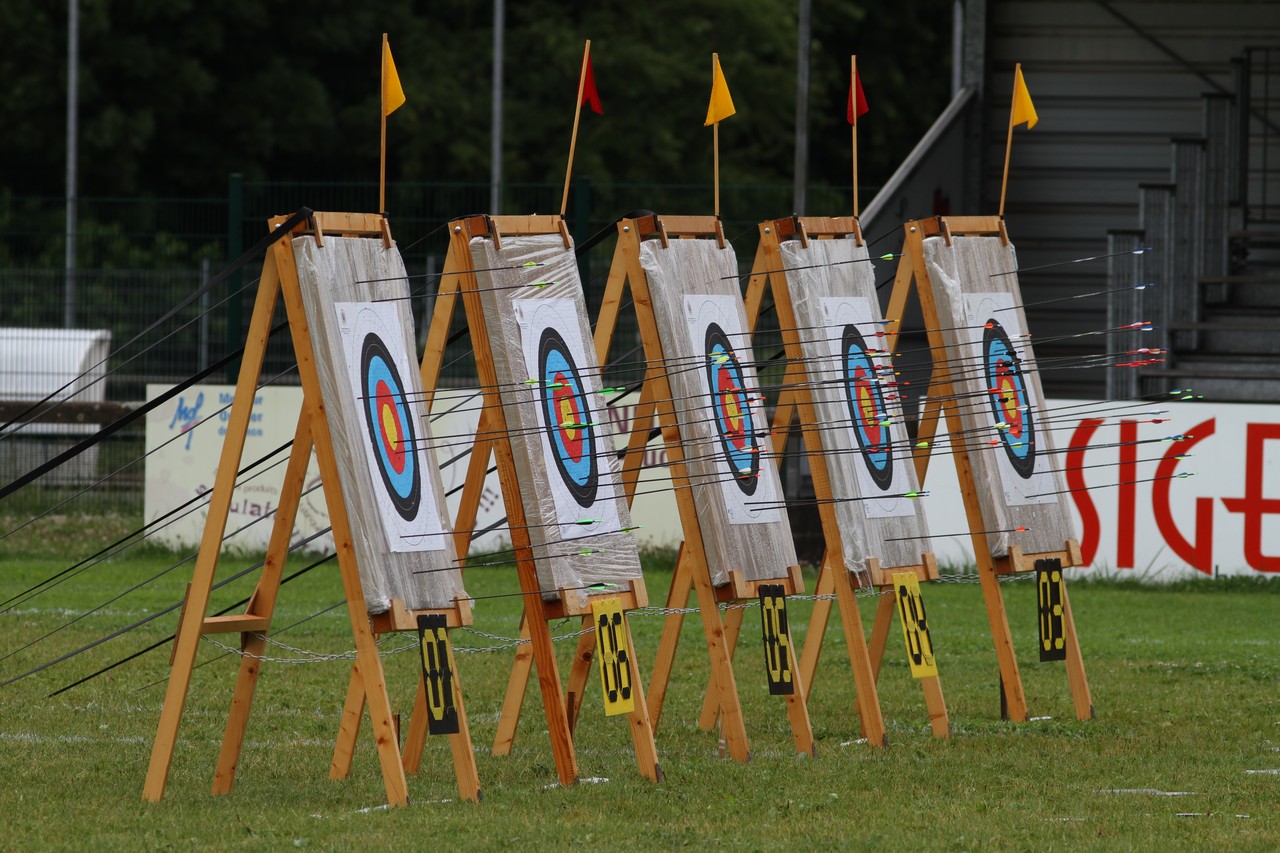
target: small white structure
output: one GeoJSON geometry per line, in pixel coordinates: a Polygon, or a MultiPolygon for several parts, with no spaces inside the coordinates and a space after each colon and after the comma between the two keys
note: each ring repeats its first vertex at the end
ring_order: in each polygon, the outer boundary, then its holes
{"type": "MultiPolygon", "coordinates": [[[[106,361],[110,350],[111,332],[107,330],[18,328],[0,328],[0,402],[39,402],[52,394],[50,401],[104,402],[106,387],[106,361]]],[[[23,419],[6,429],[1,426],[7,419],[0,419],[0,470],[18,475],[62,451],[81,436],[91,434],[99,428],[97,424],[53,424],[23,419]]],[[[48,475],[45,482],[63,484],[81,481],[95,472],[97,467],[97,450],[96,446],[48,475]]]]}

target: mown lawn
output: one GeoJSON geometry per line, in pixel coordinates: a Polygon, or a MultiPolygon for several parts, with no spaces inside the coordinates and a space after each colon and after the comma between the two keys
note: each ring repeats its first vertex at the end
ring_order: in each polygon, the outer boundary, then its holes
{"type": "MultiPolygon", "coordinates": [[[[930,736],[920,690],[911,681],[896,633],[881,680],[881,699],[892,742],[887,751],[856,743],[858,725],[842,637],[830,632],[810,708],[819,746],[817,759],[794,756],[781,700],[766,694],[756,611],[748,613],[736,671],[754,754],[748,766],[718,758],[716,736],[695,726],[707,673],[699,622],[689,618],[657,741],[666,781],[655,786],[638,777],[624,720],[601,717],[597,700],[587,703],[579,728],[578,753],[583,777],[601,781],[557,788],[538,698],[531,690],[513,756],[489,755],[512,652],[459,655],[485,800],[479,805],[458,802],[446,743],[430,741],[422,775],[410,778],[411,807],[388,811],[370,738],[361,738],[352,779],[334,783],[326,777],[350,665],[344,661],[265,666],[235,791],[215,799],[209,787],[237,660],[206,643],[190,697],[165,801],[144,804],[140,793],[167,672],[167,645],[50,699],[49,693],[169,634],[176,623],[175,612],[70,660],[0,689],[0,797],[6,849],[210,847],[268,849],[287,847],[402,849],[586,846],[613,849],[720,845],[753,849],[831,846],[890,849],[1280,849],[1280,584],[1206,583],[1154,590],[1116,583],[1077,583],[1071,595],[1099,719],[1075,722],[1062,665],[1036,662],[1034,588],[1018,581],[1004,589],[1034,722],[1018,725],[1000,721],[995,660],[976,583],[927,585],[925,595],[955,736],[945,743],[930,736]]],[[[143,551],[97,565],[0,615],[0,680],[11,678],[176,601],[191,571],[187,564],[22,651],[17,649],[178,561],[167,552],[143,551]]],[[[0,543],[0,600],[7,599],[108,541],[94,520],[69,519],[44,532],[28,531],[0,543]]],[[[309,617],[342,599],[335,565],[328,562],[283,588],[277,626],[309,617]]],[[[340,653],[350,648],[348,617],[341,607],[292,627],[279,639],[311,652],[340,653]]],[[[475,628],[508,638],[518,631],[519,597],[479,600],[475,628]]],[[[385,658],[394,705],[407,713],[417,679],[413,654],[385,658]]],[[[474,596],[515,591],[512,568],[475,569],[466,580],[474,596]]],[[[661,618],[639,613],[631,621],[645,669],[656,647],[661,618]]],[[[670,579],[670,558],[655,554],[646,571],[651,600],[661,602],[670,579]]],[[[798,643],[806,632],[810,603],[794,601],[790,616],[798,643]]],[[[230,604],[251,589],[249,578],[217,593],[214,606],[230,604]]],[[[454,632],[458,650],[495,643],[474,633],[454,632]]],[[[407,647],[410,639],[391,637],[384,649],[407,647]]],[[[559,644],[565,672],[573,642],[559,644]]],[[[869,627],[874,601],[864,599],[864,619],[869,627]]],[[[221,576],[248,562],[227,560],[221,576]]]]}

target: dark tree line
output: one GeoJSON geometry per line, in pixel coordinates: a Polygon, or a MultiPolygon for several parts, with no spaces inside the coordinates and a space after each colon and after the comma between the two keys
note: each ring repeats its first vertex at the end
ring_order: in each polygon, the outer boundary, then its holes
{"type": "MultiPolygon", "coordinates": [[[[229,172],[270,180],[363,181],[377,179],[379,42],[382,31],[389,33],[409,103],[389,119],[389,180],[486,181],[489,173],[492,5],[481,0],[280,3],[255,0],[81,0],[80,193],[87,196],[221,195],[229,172]]],[[[508,181],[557,181],[563,178],[583,39],[593,39],[593,64],[606,115],[584,113],[575,171],[599,182],[707,183],[711,173],[711,131],[702,127],[710,85],[710,53],[718,50],[739,114],[721,126],[722,176],[726,182],[787,183],[792,178],[795,98],[796,0],[718,0],[580,4],[545,0],[507,2],[504,175],[508,181]]],[[[848,183],[849,139],[844,117],[849,55],[856,52],[871,111],[860,126],[861,174],[868,187],[884,180],[945,105],[949,81],[950,2],[946,0],[813,0],[810,183],[848,183]]],[[[8,0],[0,5],[0,111],[6,131],[0,135],[0,193],[61,196],[64,168],[67,3],[56,0],[8,0]]]]}

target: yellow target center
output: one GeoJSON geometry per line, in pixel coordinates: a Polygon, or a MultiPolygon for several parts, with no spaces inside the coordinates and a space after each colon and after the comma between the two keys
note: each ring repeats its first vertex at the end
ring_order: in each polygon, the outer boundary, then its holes
{"type": "Polygon", "coordinates": [[[381,418],[383,429],[383,433],[386,439],[387,444],[393,452],[399,451],[400,437],[398,429],[398,423],[393,406],[385,404],[381,408],[381,418]]]}

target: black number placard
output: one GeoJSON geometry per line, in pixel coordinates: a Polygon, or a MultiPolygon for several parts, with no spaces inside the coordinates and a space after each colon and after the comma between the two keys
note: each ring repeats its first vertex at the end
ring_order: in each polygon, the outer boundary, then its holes
{"type": "Polygon", "coordinates": [[[758,587],[762,619],[762,630],[766,671],[770,695],[792,695],[796,691],[791,664],[791,650],[784,589],[783,585],[763,584],[758,587]]]}
{"type": "Polygon", "coordinates": [[[454,679],[452,671],[446,617],[438,613],[417,616],[421,658],[428,713],[428,732],[433,735],[455,734],[459,732],[459,721],[456,708],[454,679]]]}
{"type": "Polygon", "coordinates": [[[1037,559],[1036,566],[1037,598],[1040,647],[1040,662],[1066,660],[1066,647],[1064,613],[1064,586],[1061,559],[1037,559]]]}

